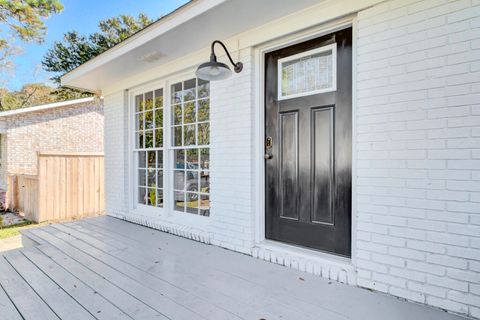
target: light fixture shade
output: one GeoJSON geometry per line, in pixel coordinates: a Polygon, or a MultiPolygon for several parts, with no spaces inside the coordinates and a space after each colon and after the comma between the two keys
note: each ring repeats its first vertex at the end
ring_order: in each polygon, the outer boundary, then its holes
{"type": "Polygon", "coordinates": [[[210,61],[200,65],[197,69],[196,74],[197,77],[203,80],[213,81],[218,80],[222,80],[228,78],[232,73],[229,67],[225,64],[220,62],[214,61],[210,61]]]}

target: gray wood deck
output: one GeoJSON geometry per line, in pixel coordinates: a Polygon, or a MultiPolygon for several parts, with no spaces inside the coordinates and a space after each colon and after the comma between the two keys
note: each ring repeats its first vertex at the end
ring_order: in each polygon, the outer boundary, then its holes
{"type": "Polygon", "coordinates": [[[329,320],[362,319],[430,319],[434,320],[463,319],[432,308],[403,301],[390,296],[329,281],[321,278],[255,259],[248,256],[185,239],[109,217],[98,217],[64,224],[60,224],[23,231],[25,235],[38,242],[38,246],[7,252],[0,259],[0,319],[216,319],[324,319],[329,320]]]}

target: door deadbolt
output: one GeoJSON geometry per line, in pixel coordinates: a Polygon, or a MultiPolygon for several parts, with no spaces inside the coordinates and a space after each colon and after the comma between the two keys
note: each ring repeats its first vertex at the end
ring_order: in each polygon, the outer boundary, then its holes
{"type": "Polygon", "coordinates": [[[267,150],[271,149],[273,146],[273,141],[272,137],[267,137],[266,139],[265,146],[267,150]]]}
{"type": "Polygon", "coordinates": [[[273,156],[272,156],[271,152],[270,152],[273,146],[273,140],[271,136],[267,137],[265,143],[265,147],[266,151],[264,157],[267,161],[268,160],[272,159],[273,156]]]}

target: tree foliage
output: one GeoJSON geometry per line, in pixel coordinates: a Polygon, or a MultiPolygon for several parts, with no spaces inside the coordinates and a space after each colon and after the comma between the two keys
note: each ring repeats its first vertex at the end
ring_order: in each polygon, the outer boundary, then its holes
{"type": "Polygon", "coordinates": [[[43,19],[47,18],[52,14],[58,13],[64,8],[59,0],[0,0],[0,26],[6,26],[8,30],[2,30],[2,37],[0,37],[0,67],[8,67],[11,63],[11,57],[20,51],[15,45],[15,40],[19,40],[25,42],[34,42],[41,43],[44,39],[47,29],[44,23],[43,19]]]}
{"type": "MultiPolygon", "coordinates": [[[[152,20],[142,13],[135,17],[127,15],[122,15],[103,20],[98,23],[99,31],[89,35],[80,35],[77,31],[72,31],[65,33],[62,41],[55,42],[45,55],[42,61],[42,64],[45,70],[54,74],[52,80],[59,85],[61,76],[100,54],[152,23],[152,20]]],[[[58,94],[70,97],[81,95],[87,94],[77,90],[65,88],[59,88],[58,94]]]]}
{"type": "Polygon", "coordinates": [[[54,102],[59,100],[57,96],[53,94],[54,89],[51,87],[44,84],[38,83],[32,83],[28,84],[25,84],[20,90],[16,91],[9,91],[6,89],[0,89],[0,111],[11,110],[26,107],[54,102]]]}

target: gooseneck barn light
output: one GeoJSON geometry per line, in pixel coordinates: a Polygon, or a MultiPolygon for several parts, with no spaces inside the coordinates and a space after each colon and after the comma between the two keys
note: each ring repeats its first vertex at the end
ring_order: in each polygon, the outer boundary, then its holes
{"type": "Polygon", "coordinates": [[[232,73],[229,67],[225,64],[217,61],[217,58],[215,54],[214,49],[215,44],[220,44],[225,51],[231,63],[234,67],[234,71],[237,73],[241,72],[243,68],[242,62],[235,63],[232,58],[225,45],[219,40],[214,40],[211,45],[211,49],[210,62],[202,63],[197,69],[196,74],[198,78],[205,80],[211,81],[222,80],[228,78],[232,73]]]}

